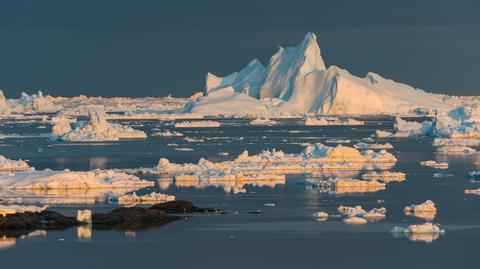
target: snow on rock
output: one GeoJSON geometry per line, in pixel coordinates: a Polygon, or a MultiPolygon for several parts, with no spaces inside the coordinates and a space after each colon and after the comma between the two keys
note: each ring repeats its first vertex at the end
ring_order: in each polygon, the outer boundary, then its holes
{"type": "Polygon", "coordinates": [[[24,205],[0,205],[0,215],[4,216],[11,214],[21,213],[30,212],[36,213],[43,212],[47,207],[26,206],[24,205]]]}
{"type": "Polygon", "coordinates": [[[171,195],[168,195],[160,193],[153,192],[149,194],[139,196],[134,192],[131,194],[127,194],[120,196],[116,197],[112,197],[111,200],[112,201],[122,205],[148,204],[156,204],[175,200],[175,196],[171,195]]]}
{"type": "Polygon", "coordinates": [[[8,159],[1,155],[0,156],[0,171],[18,171],[27,170],[30,168],[28,164],[24,161],[20,159],[21,160],[12,160],[8,159]]]}
{"type": "Polygon", "coordinates": [[[429,160],[427,161],[422,161],[421,160],[420,165],[430,167],[437,169],[448,169],[449,166],[447,162],[438,162],[433,160],[429,160]]]}
{"type": "Polygon", "coordinates": [[[362,175],[362,179],[367,180],[375,180],[380,181],[385,183],[394,182],[400,182],[405,181],[406,177],[406,174],[401,172],[395,172],[385,171],[379,172],[371,171],[373,172],[366,173],[362,175]]]}
{"type": "Polygon", "coordinates": [[[219,127],[222,125],[218,122],[214,121],[182,121],[184,122],[179,122],[175,123],[175,127],[178,128],[214,128],[219,127]]]}
{"type": "Polygon", "coordinates": [[[63,134],[59,138],[65,141],[117,141],[121,139],[143,139],[147,137],[146,133],[142,131],[136,130],[130,127],[107,122],[105,113],[102,111],[90,111],[90,123],[78,123],[75,129],[63,134]]]}
{"type": "Polygon", "coordinates": [[[124,173],[111,170],[96,170],[83,172],[66,170],[62,171],[55,171],[47,169],[43,170],[24,171],[0,174],[0,190],[38,190],[61,189],[103,189],[126,188],[140,188],[153,186],[155,182],[143,180],[135,176],[124,173]]]}
{"type": "Polygon", "coordinates": [[[393,149],[393,145],[389,143],[381,144],[377,144],[371,143],[373,144],[361,142],[354,145],[355,148],[361,150],[365,150],[370,149],[374,150],[383,149],[393,149]]]}
{"type": "Polygon", "coordinates": [[[423,203],[418,205],[412,204],[414,205],[406,206],[404,209],[404,214],[408,216],[412,215],[416,217],[422,218],[428,220],[432,220],[434,219],[437,212],[437,210],[435,206],[435,203],[430,200],[427,200],[423,203]]]}
{"type": "Polygon", "coordinates": [[[260,112],[302,114],[308,113],[349,114],[369,115],[378,114],[416,113],[420,111],[448,110],[452,107],[444,102],[441,95],[432,94],[412,87],[383,78],[379,74],[368,73],[363,79],[352,75],[347,71],[334,66],[326,67],[322,58],[316,37],[313,33],[308,33],[302,43],[295,47],[281,48],[270,60],[266,68],[257,60],[252,61],[245,69],[222,78],[208,74],[204,96],[186,106],[185,111],[210,114],[245,113],[260,112]]]}

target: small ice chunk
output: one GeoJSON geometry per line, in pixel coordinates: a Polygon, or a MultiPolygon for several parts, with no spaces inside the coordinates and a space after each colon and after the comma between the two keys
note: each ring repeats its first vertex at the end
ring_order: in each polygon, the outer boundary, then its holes
{"type": "Polygon", "coordinates": [[[316,212],[312,215],[316,218],[320,220],[327,220],[329,216],[329,214],[328,213],[323,211],[318,211],[320,212],[316,212]]]}
{"type": "Polygon", "coordinates": [[[343,220],[345,222],[343,223],[352,224],[366,224],[367,222],[367,220],[361,217],[350,216],[352,217],[348,217],[343,220]]]}
{"type": "Polygon", "coordinates": [[[420,162],[420,165],[430,167],[437,169],[448,169],[449,166],[447,162],[439,162],[431,160],[427,160],[429,161],[424,161],[420,162]]]}
{"type": "Polygon", "coordinates": [[[77,213],[77,221],[84,224],[90,224],[92,221],[92,214],[91,210],[86,209],[84,210],[78,210],[77,213]]]}

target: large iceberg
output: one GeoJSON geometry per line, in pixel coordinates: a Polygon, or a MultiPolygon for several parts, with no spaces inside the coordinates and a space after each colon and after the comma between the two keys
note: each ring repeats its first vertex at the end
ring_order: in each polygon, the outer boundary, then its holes
{"type": "Polygon", "coordinates": [[[280,47],[278,52],[272,56],[267,66],[263,66],[258,60],[254,60],[244,69],[224,77],[219,77],[209,73],[207,77],[204,96],[186,106],[184,111],[209,115],[236,113],[243,114],[268,112],[274,114],[282,113],[303,114],[307,113],[322,114],[408,114],[421,112],[429,112],[452,109],[452,107],[443,100],[442,95],[433,94],[399,83],[386,79],[375,73],[369,73],[363,78],[352,75],[347,71],[335,66],[326,67],[321,55],[315,34],[308,33],[302,43],[297,46],[285,48],[280,47]]]}

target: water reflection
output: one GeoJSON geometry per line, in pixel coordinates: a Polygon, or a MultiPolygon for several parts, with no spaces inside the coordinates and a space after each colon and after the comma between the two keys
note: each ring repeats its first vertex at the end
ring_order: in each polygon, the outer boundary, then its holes
{"type": "Polygon", "coordinates": [[[81,241],[90,241],[90,240],[92,237],[92,229],[91,225],[82,225],[77,227],[77,238],[81,241]]]}
{"type": "Polygon", "coordinates": [[[8,238],[10,237],[2,236],[4,237],[0,237],[0,250],[2,250],[14,247],[16,244],[16,239],[14,238],[8,238]]]}
{"type": "Polygon", "coordinates": [[[1,200],[9,202],[20,202],[25,204],[38,203],[48,205],[83,204],[92,205],[101,202],[105,202],[110,196],[119,196],[138,189],[136,188],[116,188],[114,189],[40,189],[18,190],[0,190],[0,194],[1,200]]]}

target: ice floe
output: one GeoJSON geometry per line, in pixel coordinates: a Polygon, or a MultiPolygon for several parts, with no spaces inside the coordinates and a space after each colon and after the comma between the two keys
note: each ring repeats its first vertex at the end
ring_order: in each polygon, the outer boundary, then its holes
{"type": "Polygon", "coordinates": [[[179,132],[172,130],[165,130],[167,131],[153,133],[152,136],[163,137],[179,137],[183,136],[183,134],[179,132]]]}
{"type": "Polygon", "coordinates": [[[138,195],[134,192],[131,194],[126,194],[121,196],[113,197],[109,201],[123,205],[149,204],[156,204],[175,200],[175,196],[154,192],[149,193],[151,194],[142,195],[138,195]]]}
{"type": "Polygon", "coordinates": [[[312,216],[318,220],[324,221],[328,219],[329,218],[329,214],[328,213],[323,211],[318,211],[320,212],[315,212],[312,216]]]}
{"type": "Polygon", "coordinates": [[[421,160],[420,165],[430,167],[437,169],[448,169],[449,166],[447,162],[438,162],[433,160],[429,160],[427,161],[422,161],[421,160]]]}
{"type": "Polygon", "coordinates": [[[389,143],[382,144],[378,144],[372,143],[373,144],[361,142],[354,145],[355,148],[361,150],[365,150],[370,149],[374,150],[383,149],[393,149],[393,145],[389,143]]]}
{"type": "Polygon", "coordinates": [[[480,195],[480,188],[477,189],[467,190],[464,191],[464,193],[469,194],[480,195]]]}
{"type": "Polygon", "coordinates": [[[344,218],[344,222],[350,224],[364,224],[368,221],[375,221],[383,219],[386,217],[387,210],[384,207],[380,208],[374,208],[369,211],[364,210],[361,206],[356,206],[352,207],[348,206],[341,206],[336,209],[344,218]]]}
{"type": "Polygon", "coordinates": [[[320,118],[312,117],[306,117],[303,123],[307,126],[353,126],[364,125],[363,121],[356,120],[348,118],[344,119],[340,119],[333,117],[318,117],[320,118]]]}
{"type": "Polygon", "coordinates": [[[35,213],[44,211],[47,207],[46,206],[42,207],[32,206],[21,205],[17,205],[11,204],[13,205],[0,205],[0,215],[4,216],[11,214],[22,213],[27,212],[31,212],[35,213]]]}
{"type": "Polygon", "coordinates": [[[176,122],[174,126],[177,128],[216,128],[221,126],[221,123],[214,121],[184,121],[180,122],[176,122]]]}
{"type": "Polygon", "coordinates": [[[430,243],[437,239],[446,232],[442,229],[441,229],[439,225],[428,222],[417,225],[409,225],[407,228],[396,226],[390,232],[396,235],[407,235],[410,240],[414,241],[418,241],[426,243],[430,243]]]}
{"type": "Polygon", "coordinates": [[[415,204],[408,206],[407,205],[404,209],[404,214],[408,216],[412,215],[416,217],[422,218],[430,221],[434,219],[437,212],[437,210],[434,202],[430,200],[426,200],[424,203],[416,205],[415,204]]]}
{"type": "Polygon", "coordinates": [[[387,171],[377,172],[373,171],[368,173],[362,174],[362,179],[367,180],[375,180],[380,181],[385,183],[394,182],[400,182],[405,181],[406,177],[406,174],[401,172],[395,172],[387,171]]]}
{"type": "Polygon", "coordinates": [[[476,150],[472,148],[465,146],[441,146],[436,149],[436,153],[441,154],[453,155],[458,154],[471,154],[476,152],[476,150]]]}
{"type": "Polygon", "coordinates": [[[250,125],[258,126],[261,125],[269,126],[278,124],[278,122],[270,119],[268,118],[257,118],[251,121],[250,120],[250,125]]]}

